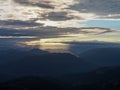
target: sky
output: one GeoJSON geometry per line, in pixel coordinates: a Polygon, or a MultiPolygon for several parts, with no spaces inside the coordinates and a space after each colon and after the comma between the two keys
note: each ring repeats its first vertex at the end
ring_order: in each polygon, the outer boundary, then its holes
{"type": "Polygon", "coordinates": [[[84,50],[86,50],[86,48],[97,47],[104,47],[119,46],[118,43],[120,43],[120,0],[0,0],[0,38],[1,44],[0,42],[0,47],[4,48],[9,47],[18,47],[25,48],[30,47],[34,48],[35,47],[45,50],[53,52],[61,52],[65,51],[67,52],[71,50],[75,52],[77,47],[78,48],[82,51],[83,51],[83,47],[84,46],[84,50]],[[83,46],[82,47],[81,44],[82,43],[83,46]]]}

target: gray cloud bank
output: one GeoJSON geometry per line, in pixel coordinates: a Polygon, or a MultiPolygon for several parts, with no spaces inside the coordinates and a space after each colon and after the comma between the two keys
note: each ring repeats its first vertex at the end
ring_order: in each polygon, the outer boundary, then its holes
{"type": "Polygon", "coordinates": [[[26,5],[29,6],[35,6],[43,8],[54,9],[54,6],[50,5],[50,1],[46,1],[42,0],[44,1],[40,0],[32,0],[34,1],[30,0],[14,0],[15,2],[26,6],[26,5]]]}
{"type": "MultiPolygon", "coordinates": [[[[120,17],[120,0],[70,0],[71,3],[66,4],[68,3],[66,2],[65,4],[62,0],[61,3],[62,1],[61,5],[60,3],[61,7],[57,3],[59,3],[59,1],[57,2],[57,0],[49,1],[51,0],[33,0],[35,1],[29,0],[13,0],[17,3],[20,3],[22,5],[31,6],[35,7],[33,6],[49,9],[53,9],[57,8],[61,9],[61,8],[63,9],[68,8],[68,11],[66,11],[67,14],[70,9],[72,10],[79,11],[79,13],[92,13],[96,14],[102,18],[117,19],[119,19],[120,17]]],[[[62,14],[62,10],[60,12],[58,12],[53,13],[57,16],[55,18],[51,16],[52,11],[50,14],[49,14],[52,19],[54,20],[56,19],[57,21],[59,17],[60,19],[58,20],[61,20],[61,17],[65,17],[64,18],[68,19],[68,17],[66,17],[66,14],[64,14],[61,16],[60,16],[61,14],[59,13],[61,12],[62,14]],[[58,14],[59,14],[59,16],[57,19],[58,14]]]]}
{"type": "Polygon", "coordinates": [[[42,24],[39,24],[34,22],[30,20],[31,21],[27,21],[13,20],[4,20],[0,21],[0,36],[35,36],[39,38],[45,38],[45,37],[47,38],[54,37],[52,38],[57,37],[63,37],[62,35],[66,36],[67,38],[67,35],[74,34],[92,35],[97,35],[111,32],[115,32],[114,31],[108,28],[93,27],[89,27],[75,28],[63,28],[51,27],[47,26],[49,27],[43,27],[42,24]]]}
{"type": "Polygon", "coordinates": [[[88,13],[94,13],[101,16],[101,17],[108,18],[112,18],[116,19],[120,18],[120,0],[78,0],[81,2],[78,4],[73,6],[72,9],[79,10],[77,11],[88,13]]]}

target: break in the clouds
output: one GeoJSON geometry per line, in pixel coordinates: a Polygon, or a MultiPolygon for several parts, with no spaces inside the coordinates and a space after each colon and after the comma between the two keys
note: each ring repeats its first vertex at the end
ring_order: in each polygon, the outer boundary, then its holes
{"type": "MultiPolygon", "coordinates": [[[[40,45],[42,48],[44,50],[52,48],[56,45],[60,46],[64,44],[65,48],[62,46],[64,49],[69,47],[68,43],[69,45],[72,41],[72,45],[75,42],[109,42],[120,42],[120,30],[119,32],[120,27],[118,26],[120,22],[120,0],[0,0],[0,39],[4,39],[3,41],[5,41],[5,39],[15,39],[16,40],[12,43],[24,44],[32,46],[36,45],[40,45]],[[114,19],[114,24],[113,22],[114,19]]],[[[10,45],[12,44],[11,42],[10,45]]]]}

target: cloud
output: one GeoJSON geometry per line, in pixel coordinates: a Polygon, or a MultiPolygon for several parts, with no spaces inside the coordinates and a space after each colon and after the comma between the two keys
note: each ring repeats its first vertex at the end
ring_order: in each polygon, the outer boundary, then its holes
{"type": "MultiPolygon", "coordinates": [[[[76,19],[76,18],[80,20],[83,19],[83,18],[72,13],[76,13],[77,15],[77,12],[75,12],[68,8],[71,6],[79,2],[76,1],[78,0],[64,0],[66,1],[62,0],[60,1],[54,0],[50,1],[52,0],[14,0],[15,3],[13,4],[19,3],[21,7],[22,6],[24,7],[28,8],[26,7],[31,7],[31,9],[36,8],[38,9],[33,11],[36,11],[33,13],[37,15],[36,18],[37,19],[42,20],[40,19],[44,20],[59,21],[64,21],[62,20],[66,21],[69,20],[76,19]]],[[[25,12],[29,14],[31,13],[28,13],[28,11],[25,12]]]]}
{"type": "MultiPolygon", "coordinates": [[[[76,20],[84,20],[83,15],[78,12],[74,10],[71,10],[70,7],[71,6],[79,2],[76,1],[78,0],[59,0],[61,1],[55,0],[8,0],[6,1],[1,2],[0,1],[0,5],[2,5],[0,8],[1,12],[0,13],[0,20],[21,20],[26,21],[24,20],[29,20],[33,19],[39,21],[43,21],[47,23],[49,21],[51,21],[57,23],[58,26],[55,27],[57,27],[61,26],[62,27],[70,27],[70,26],[72,27],[81,26],[77,24],[76,20]],[[6,4],[4,5],[3,6],[3,2],[6,4]],[[69,25],[64,25],[66,24],[71,24],[69,25]],[[63,21],[65,22],[62,22],[63,21]]],[[[86,14],[86,16],[88,15],[89,17],[89,14],[86,14]]]]}
{"type": "MultiPolygon", "coordinates": [[[[7,0],[6,3],[7,4],[0,7],[0,9],[4,12],[0,12],[1,16],[0,15],[2,21],[3,20],[10,20],[8,19],[17,20],[28,20],[33,19],[42,20],[47,21],[45,20],[56,21],[57,23],[61,23],[61,24],[65,22],[65,23],[68,22],[72,23],[73,21],[73,24],[78,20],[92,19],[92,17],[95,17],[95,15],[91,13],[80,13],[79,11],[73,10],[69,7],[74,5],[78,3],[80,3],[76,0],[59,0],[61,1],[55,0],[50,1],[52,0],[9,0],[9,1],[7,0]],[[59,21],[63,21],[64,19],[64,22],[57,22],[59,21]]],[[[1,6],[3,2],[1,2],[0,4],[1,6]]]]}
{"type": "Polygon", "coordinates": [[[79,0],[80,3],[76,5],[75,4],[72,8],[71,6],[71,9],[78,10],[79,12],[90,13],[94,13],[98,15],[98,17],[103,18],[107,18],[112,19],[110,18],[118,19],[119,18],[120,20],[120,0],[79,0]]]}
{"type": "MultiPolygon", "coordinates": [[[[108,18],[106,19],[119,19],[120,17],[120,10],[119,12],[120,7],[119,6],[120,2],[119,2],[120,0],[84,0],[6,0],[8,1],[4,1],[0,2],[1,7],[0,8],[0,14],[1,20],[6,20],[10,19],[17,20],[29,20],[34,19],[42,21],[46,21],[47,23],[47,20],[54,21],[57,23],[59,23],[63,28],[62,24],[63,25],[62,23],[66,23],[65,24],[68,22],[72,24],[73,23],[72,27],[73,26],[76,24],[76,27],[81,26],[76,23],[78,21],[86,20],[99,19],[103,18],[102,19],[108,18]],[[60,22],[63,21],[65,22],[60,22]]],[[[69,26],[71,26],[70,24],[69,26]]]]}
{"type": "Polygon", "coordinates": [[[25,27],[23,26],[27,27],[25,26],[30,27],[34,27],[39,25],[40,27],[40,24],[34,22],[34,20],[20,21],[22,20],[0,20],[0,26],[10,26],[8,25],[13,26],[18,26],[25,27]]]}
{"type": "Polygon", "coordinates": [[[43,8],[54,9],[54,6],[50,5],[50,1],[46,1],[38,0],[14,0],[15,2],[26,6],[35,6],[43,8]]]}
{"type": "Polygon", "coordinates": [[[72,27],[70,28],[65,28],[51,27],[48,26],[44,27],[43,28],[42,24],[35,23],[33,19],[33,22],[32,20],[28,21],[12,20],[5,21],[3,20],[1,21],[0,22],[0,36],[9,36],[7,37],[11,36],[9,37],[13,36],[13,38],[17,36],[27,37],[25,38],[32,36],[30,37],[43,38],[55,38],[59,37],[64,38],[64,37],[69,38],[73,37],[75,38],[79,37],[83,37],[95,35],[102,35],[106,33],[112,33],[117,31],[114,31],[108,28],[91,27],[73,28],[72,27]]]}
{"type": "MultiPolygon", "coordinates": [[[[51,49],[51,47],[55,47],[61,45],[66,45],[67,43],[67,48],[71,48],[68,46],[70,46],[74,44],[78,47],[74,47],[74,51],[75,50],[77,50],[75,48],[82,48],[81,50],[85,49],[87,47],[92,47],[97,46],[99,45],[94,45],[96,41],[97,42],[120,42],[120,31],[109,29],[111,28],[94,27],[89,27],[81,24],[82,22],[91,20],[96,19],[112,19],[116,20],[120,19],[120,9],[119,4],[120,6],[120,0],[4,0],[0,1],[0,38],[1,44],[0,42],[0,47],[16,45],[18,45],[22,46],[21,42],[25,44],[32,45],[36,46],[36,45],[44,47],[44,49],[51,49]],[[92,44],[88,43],[90,42],[95,42],[92,44]],[[88,42],[87,44],[83,42],[88,42]]],[[[101,43],[99,46],[101,47],[101,43]]],[[[103,46],[105,45],[107,44],[103,44],[103,46]]]]}
{"type": "Polygon", "coordinates": [[[14,2],[24,5],[33,6],[35,6],[43,8],[47,8],[51,9],[58,8],[68,8],[68,7],[77,3],[78,3],[77,0],[59,0],[61,1],[55,0],[50,1],[52,0],[14,0],[14,2]]]}
{"type": "Polygon", "coordinates": [[[49,12],[51,13],[47,13],[49,14],[45,17],[51,20],[56,21],[69,20],[75,17],[67,16],[68,13],[66,12],[49,12]]]}

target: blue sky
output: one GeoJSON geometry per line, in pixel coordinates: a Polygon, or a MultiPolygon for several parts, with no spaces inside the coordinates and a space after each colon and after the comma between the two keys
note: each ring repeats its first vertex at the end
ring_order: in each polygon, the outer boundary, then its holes
{"type": "Polygon", "coordinates": [[[86,21],[79,24],[83,24],[89,27],[97,27],[110,28],[114,30],[115,29],[116,30],[120,30],[120,20],[88,20],[90,21],[86,21]]]}

